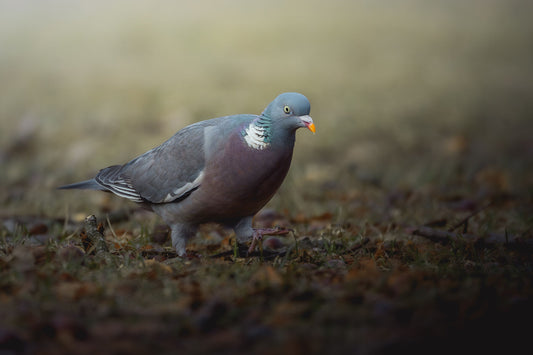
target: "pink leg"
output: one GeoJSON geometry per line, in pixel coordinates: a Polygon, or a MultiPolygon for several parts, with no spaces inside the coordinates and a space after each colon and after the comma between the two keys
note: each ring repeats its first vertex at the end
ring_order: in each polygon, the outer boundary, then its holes
{"type": "Polygon", "coordinates": [[[266,228],[264,229],[254,229],[253,235],[252,238],[252,242],[248,250],[248,254],[252,253],[255,249],[256,245],[256,243],[262,243],[263,236],[266,235],[284,235],[288,234],[291,230],[286,229],[270,228],[266,228]]]}

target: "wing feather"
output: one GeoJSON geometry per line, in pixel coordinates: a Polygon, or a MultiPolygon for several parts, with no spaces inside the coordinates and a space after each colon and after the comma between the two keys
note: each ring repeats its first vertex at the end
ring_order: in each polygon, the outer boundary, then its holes
{"type": "Polygon", "coordinates": [[[203,150],[204,124],[195,124],[181,130],[163,144],[138,157],[125,165],[121,173],[128,177],[132,188],[144,199],[152,203],[166,203],[178,200],[200,186],[203,176],[202,172],[205,166],[205,158],[203,150]]]}
{"type": "Polygon", "coordinates": [[[183,200],[200,187],[204,178],[204,172],[206,161],[220,146],[233,129],[252,119],[257,116],[245,115],[222,117],[204,121],[185,127],[161,145],[141,155],[122,166],[112,166],[100,171],[95,180],[113,193],[136,202],[163,203],[175,202],[183,200]]]}
{"type": "Polygon", "coordinates": [[[95,178],[96,182],[104,187],[111,192],[117,195],[131,200],[135,202],[145,202],[141,195],[137,192],[130,182],[127,177],[123,176],[121,173],[122,166],[118,165],[114,165],[101,170],[95,178]]]}

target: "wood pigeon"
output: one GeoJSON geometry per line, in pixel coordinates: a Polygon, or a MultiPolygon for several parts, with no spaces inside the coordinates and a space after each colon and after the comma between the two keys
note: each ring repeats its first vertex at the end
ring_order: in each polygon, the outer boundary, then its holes
{"type": "Polygon", "coordinates": [[[195,123],[182,129],[164,143],[123,165],[115,165],[102,169],[93,179],[60,187],[60,189],[89,189],[106,191],[144,205],[160,216],[170,226],[172,244],[179,256],[186,256],[186,242],[194,236],[199,225],[208,222],[215,222],[234,229],[237,239],[241,243],[253,238],[251,251],[256,240],[260,240],[263,234],[270,234],[274,230],[252,229],[252,218],[273,196],[282,183],[290,167],[295,139],[295,130],[304,126],[314,133],[315,127],[310,114],[310,103],[304,95],[297,93],[282,93],[268,105],[261,115],[241,114],[215,118],[195,123]]]}

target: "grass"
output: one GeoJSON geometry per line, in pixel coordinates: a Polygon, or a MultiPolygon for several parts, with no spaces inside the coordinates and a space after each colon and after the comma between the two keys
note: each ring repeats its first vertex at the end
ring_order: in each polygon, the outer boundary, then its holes
{"type": "MultiPolygon", "coordinates": [[[[527,338],[525,323],[532,315],[531,252],[533,197],[532,153],[533,73],[531,5],[523,1],[448,1],[322,2],[272,1],[264,4],[232,0],[210,4],[133,2],[60,2],[0,5],[0,291],[0,350],[28,353],[176,353],[314,353],[469,352],[515,351],[527,338]],[[256,219],[256,225],[291,227],[295,233],[279,238],[282,253],[277,256],[265,246],[263,257],[239,258],[232,254],[231,234],[216,226],[203,227],[188,249],[199,258],[175,259],[159,219],[127,202],[101,193],[56,191],[54,187],[90,177],[102,167],[126,161],[158,144],[189,123],[230,113],[259,113],[278,93],[297,90],[310,98],[317,135],[299,132],[291,171],[280,191],[256,219]],[[85,216],[98,215],[110,252],[91,254],[85,250],[81,236],[85,216]],[[422,224],[445,232],[469,216],[465,232],[482,237],[477,243],[461,238],[436,242],[412,234],[422,224]],[[522,244],[487,244],[482,241],[490,237],[521,237],[522,244]]],[[[464,224],[454,230],[463,234],[464,224]]]]}
{"type": "Polygon", "coordinates": [[[7,328],[4,333],[20,343],[18,350],[45,352],[82,352],[80,348],[110,352],[124,351],[139,352],[148,351],[171,352],[178,346],[187,352],[263,352],[269,349],[320,352],[328,350],[341,353],[356,350],[378,354],[402,347],[415,351],[438,346],[437,352],[463,346],[484,349],[503,345],[494,336],[510,337],[510,350],[527,330],[518,322],[529,316],[532,287],[529,277],[532,265],[530,253],[504,247],[482,248],[461,241],[447,245],[401,239],[387,241],[373,233],[363,233],[372,240],[355,248],[350,248],[360,237],[347,233],[333,241],[312,235],[305,239],[285,257],[267,261],[256,258],[208,258],[211,251],[194,243],[192,249],[204,254],[204,258],[184,260],[165,257],[163,253],[148,253],[146,239],[136,240],[144,249],[127,243],[110,253],[84,254],[80,242],[70,237],[58,238],[43,246],[29,245],[20,239],[4,239],[1,250],[2,302],[7,328]]]}

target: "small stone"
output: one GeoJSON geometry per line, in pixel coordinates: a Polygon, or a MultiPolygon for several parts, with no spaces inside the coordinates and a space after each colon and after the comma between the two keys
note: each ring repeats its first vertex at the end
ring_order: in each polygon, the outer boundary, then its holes
{"type": "Polygon", "coordinates": [[[283,243],[279,238],[275,237],[269,237],[269,238],[263,241],[263,247],[275,250],[282,248],[284,246],[283,243]]]}

